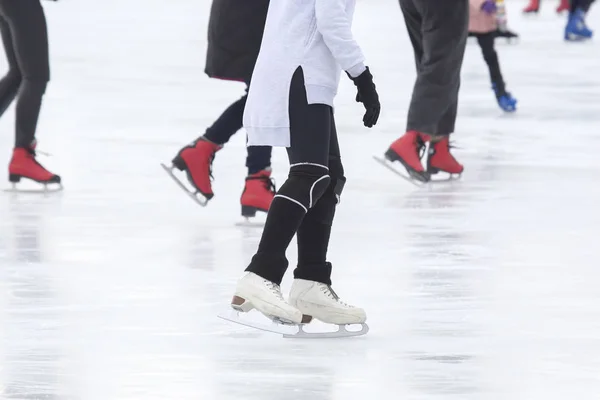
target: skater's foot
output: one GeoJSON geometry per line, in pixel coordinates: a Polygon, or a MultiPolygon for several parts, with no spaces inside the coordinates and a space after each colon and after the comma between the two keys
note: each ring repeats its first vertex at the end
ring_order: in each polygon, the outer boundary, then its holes
{"type": "Polygon", "coordinates": [[[283,297],[279,285],[263,278],[251,272],[242,277],[238,282],[235,294],[231,303],[232,308],[241,312],[248,312],[255,309],[270,318],[279,322],[291,324],[299,324],[303,322],[302,313],[297,309],[286,302],[283,297]]]}
{"type": "Polygon", "coordinates": [[[352,324],[360,324],[365,323],[367,317],[364,310],[347,304],[341,301],[338,296],[329,285],[323,283],[301,279],[295,279],[292,285],[289,298],[290,304],[302,312],[305,320],[310,319],[313,317],[325,323],[341,325],[352,324]]]}
{"type": "Polygon", "coordinates": [[[581,41],[591,39],[593,36],[593,32],[587,26],[585,20],[585,11],[582,9],[578,9],[569,15],[564,37],[566,41],[581,41]]]}
{"type": "Polygon", "coordinates": [[[557,13],[562,13],[570,10],[570,4],[569,0],[560,0],[560,2],[556,10],[557,13]]]}
{"type": "Polygon", "coordinates": [[[517,100],[510,93],[505,90],[504,85],[497,85],[492,83],[492,88],[495,94],[498,104],[503,111],[508,112],[512,112],[516,111],[517,100]]]}
{"type": "Polygon", "coordinates": [[[464,168],[454,157],[450,152],[449,137],[447,136],[436,142],[432,142],[429,150],[428,165],[428,170],[431,174],[435,174],[439,172],[445,172],[449,174],[460,174],[463,172],[464,168]]]}
{"type": "Polygon", "coordinates": [[[245,187],[241,197],[242,215],[247,218],[254,217],[257,211],[268,212],[270,206],[276,192],[276,188],[271,176],[271,168],[267,168],[263,170],[251,175],[246,178],[245,187]]]}
{"type": "Polygon", "coordinates": [[[524,9],[523,10],[524,13],[529,14],[536,13],[536,15],[539,11],[540,5],[540,0],[531,0],[527,7],[524,9]]]}
{"type": "Polygon", "coordinates": [[[212,178],[212,165],[216,152],[220,150],[222,146],[209,141],[201,137],[190,145],[182,148],[172,162],[174,167],[181,171],[185,171],[191,185],[209,201],[214,195],[211,184],[212,178]]]}
{"type": "Polygon", "coordinates": [[[421,153],[424,148],[424,141],[421,134],[415,131],[410,131],[390,145],[390,147],[385,154],[385,158],[391,162],[399,161],[404,166],[411,177],[420,181],[425,182],[429,181],[430,177],[428,173],[423,167],[421,160],[421,153]]]}
{"type": "Polygon", "coordinates": [[[48,171],[36,160],[36,156],[34,148],[36,144],[34,144],[28,148],[15,148],[9,166],[9,181],[13,183],[18,183],[22,178],[29,179],[42,184],[61,184],[61,177],[48,171]]]}

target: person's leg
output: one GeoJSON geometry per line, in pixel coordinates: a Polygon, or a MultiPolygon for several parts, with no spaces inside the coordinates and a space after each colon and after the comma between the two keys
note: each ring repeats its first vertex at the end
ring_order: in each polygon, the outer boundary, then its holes
{"type": "Polygon", "coordinates": [[[298,230],[306,214],[318,201],[327,189],[330,181],[327,164],[328,160],[331,120],[331,107],[320,104],[307,105],[303,73],[299,67],[292,80],[290,95],[290,132],[291,146],[288,150],[290,169],[288,178],[277,193],[268,212],[264,230],[257,252],[246,270],[278,285],[280,284],[289,264],[285,253],[292,239],[298,230]]]}
{"type": "Polygon", "coordinates": [[[21,0],[19,1],[2,1],[2,7],[3,13],[8,22],[13,38],[13,44],[16,57],[22,76],[22,81],[19,92],[16,107],[16,148],[29,148],[34,140],[43,97],[50,77],[47,27],[44,12],[39,0],[21,0]]]}
{"type": "Polygon", "coordinates": [[[468,23],[469,11],[468,0],[449,1],[443,0],[424,0],[415,3],[422,19],[421,31],[423,36],[422,41],[424,55],[414,88],[408,116],[407,130],[435,136],[443,134],[437,131],[439,122],[450,106],[458,101],[458,93],[460,85],[460,76],[466,43],[468,35],[468,23]]]}
{"type": "Polygon", "coordinates": [[[248,169],[248,176],[252,175],[264,170],[271,166],[271,161],[272,147],[268,146],[251,146],[247,148],[247,155],[246,166],[248,169]]]}
{"type": "Polygon", "coordinates": [[[298,256],[298,265],[294,272],[294,278],[320,282],[331,286],[331,264],[327,262],[327,254],[335,212],[336,206],[339,201],[346,180],[341,159],[336,127],[334,119],[332,114],[331,125],[331,137],[329,147],[329,155],[328,162],[330,182],[325,192],[314,206],[306,214],[297,232],[298,256]]]}
{"type": "Polygon", "coordinates": [[[7,21],[2,15],[2,3],[0,3],[0,31],[9,69],[5,76],[0,81],[0,117],[4,114],[7,109],[14,100],[18,92],[22,78],[18,65],[13,45],[13,36],[10,30],[10,27],[7,21]]]}
{"type": "Polygon", "coordinates": [[[16,105],[16,134],[15,147],[9,167],[9,180],[13,183],[18,183],[23,177],[45,184],[61,182],[61,178],[47,170],[36,161],[35,156],[36,131],[43,98],[50,77],[48,39],[45,15],[39,0],[21,0],[17,1],[3,0],[0,5],[4,17],[8,23],[13,39],[13,48],[22,78],[16,105]]]}
{"type": "Polygon", "coordinates": [[[229,106],[206,131],[203,137],[207,140],[218,145],[222,145],[228,142],[232,136],[242,128],[243,115],[245,106],[247,99],[247,92],[248,88],[246,88],[246,94],[241,98],[229,106]]]}
{"type": "Polygon", "coordinates": [[[505,93],[505,84],[501,72],[497,53],[494,46],[495,38],[491,32],[486,34],[478,34],[477,39],[478,43],[481,48],[483,57],[488,67],[491,81],[494,86],[497,93],[505,93]]]}

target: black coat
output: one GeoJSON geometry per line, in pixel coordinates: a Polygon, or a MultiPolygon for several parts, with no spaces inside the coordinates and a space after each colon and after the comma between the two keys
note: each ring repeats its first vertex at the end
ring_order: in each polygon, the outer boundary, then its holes
{"type": "Polygon", "coordinates": [[[213,0],[208,30],[208,46],[205,72],[209,77],[248,82],[254,68],[260,47],[269,4],[269,0],[213,0]]]}

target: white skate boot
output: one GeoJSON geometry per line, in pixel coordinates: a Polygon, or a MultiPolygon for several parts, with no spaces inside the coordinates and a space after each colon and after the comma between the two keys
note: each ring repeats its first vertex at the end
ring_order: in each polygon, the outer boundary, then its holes
{"type": "Polygon", "coordinates": [[[238,283],[237,288],[231,303],[233,309],[240,312],[249,312],[254,308],[266,316],[272,319],[285,324],[300,324],[302,321],[302,313],[297,309],[293,307],[284,300],[281,291],[280,286],[255,274],[250,272],[243,277],[238,283]]]}
{"type": "Polygon", "coordinates": [[[282,295],[280,286],[253,273],[248,273],[239,280],[235,293],[231,302],[231,307],[234,311],[228,314],[223,313],[218,315],[220,318],[246,326],[274,333],[279,333],[285,336],[293,336],[299,332],[298,325],[302,323],[302,313],[285,301],[282,295]],[[239,313],[249,313],[254,308],[273,322],[270,326],[264,322],[256,321],[251,319],[252,315],[242,317],[239,313]]]}
{"type": "Polygon", "coordinates": [[[303,315],[303,323],[308,323],[313,317],[325,323],[338,325],[339,329],[337,332],[309,334],[300,328],[299,336],[306,335],[313,337],[333,337],[354,336],[365,335],[368,331],[368,327],[365,322],[366,320],[366,314],[363,309],[349,305],[341,301],[338,296],[328,284],[300,279],[295,279],[292,286],[290,293],[289,301],[291,305],[301,311],[303,315]],[[357,324],[362,325],[362,330],[358,331],[350,331],[346,329],[346,325],[352,325],[357,324]]]}

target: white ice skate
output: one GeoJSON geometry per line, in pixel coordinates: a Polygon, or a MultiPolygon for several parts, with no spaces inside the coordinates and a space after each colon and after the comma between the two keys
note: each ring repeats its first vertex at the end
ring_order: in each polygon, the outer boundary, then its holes
{"type": "Polygon", "coordinates": [[[341,301],[338,296],[329,285],[318,282],[300,279],[295,279],[291,288],[289,300],[290,304],[302,312],[303,316],[303,322],[308,323],[314,318],[328,324],[333,324],[338,326],[338,331],[334,332],[316,333],[310,333],[305,331],[302,326],[296,336],[310,338],[344,337],[365,335],[369,330],[368,326],[365,322],[367,317],[363,309],[349,305],[341,301]],[[361,325],[361,330],[351,331],[347,329],[347,325],[361,325]]]}
{"type": "Polygon", "coordinates": [[[247,273],[238,283],[231,305],[233,312],[228,314],[220,314],[219,317],[226,320],[258,329],[285,335],[290,334],[294,334],[298,332],[297,326],[302,323],[302,313],[298,310],[287,303],[283,297],[280,286],[253,273],[247,273]],[[262,322],[256,322],[240,315],[240,313],[248,313],[255,309],[274,322],[270,326],[262,322]]]}

